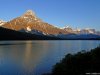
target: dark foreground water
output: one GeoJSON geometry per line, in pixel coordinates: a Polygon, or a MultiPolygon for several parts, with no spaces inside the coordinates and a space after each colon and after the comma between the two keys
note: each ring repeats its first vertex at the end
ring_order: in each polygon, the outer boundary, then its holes
{"type": "Polygon", "coordinates": [[[84,41],[78,40],[66,40],[61,41],[0,41],[0,75],[41,75],[42,73],[46,73],[51,71],[53,65],[62,59],[66,54],[71,53],[75,53],[82,50],[87,50],[87,51],[98,46],[100,43],[100,41],[93,41],[89,40],[91,41],[85,40],[87,41],[82,40],[84,41]]]}

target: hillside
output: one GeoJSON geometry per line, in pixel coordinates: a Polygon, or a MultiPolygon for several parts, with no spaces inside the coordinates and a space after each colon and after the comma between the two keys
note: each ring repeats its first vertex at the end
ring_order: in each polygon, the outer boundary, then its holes
{"type": "Polygon", "coordinates": [[[8,29],[0,27],[0,40],[56,40],[60,38],[54,37],[53,37],[42,35],[29,34],[29,33],[20,32],[8,29]]]}

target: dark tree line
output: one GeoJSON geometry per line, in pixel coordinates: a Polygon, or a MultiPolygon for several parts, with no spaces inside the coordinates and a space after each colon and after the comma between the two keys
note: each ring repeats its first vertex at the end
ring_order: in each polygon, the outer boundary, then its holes
{"type": "Polygon", "coordinates": [[[37,35],[24,32],[21,32],[13,30],[0,27],[0,40],[58,40],[60,38],[54,37],[53,37],[42,35],[37,35]]]}

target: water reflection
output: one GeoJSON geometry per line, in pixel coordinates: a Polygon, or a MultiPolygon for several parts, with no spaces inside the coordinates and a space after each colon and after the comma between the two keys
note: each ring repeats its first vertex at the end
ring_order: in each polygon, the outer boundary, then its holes
{"type": "Polygon", "coordinates": [[[22,75],[40,75],[42,73],[46,72],[50,72],[50,70],[54,64],[60,60],[68,53],[75,53],[81,50],[88,50],[92,48],[96,48],[95,47],[100,44],[100,42],[98,41],[70,41],[66,40],[68,41],[4,41],[0,42],[0,75],[19,75],[17,74],[22,75]]]}
{"type": "Polygon", "coordinates": [[[48,47],[48,42],[46,41],[42,41],[38,42],[38,46],[37,43],[34,42],[34,43],[31,41],[27,41],[26,43],[26,47],[25,51],[24,55],[25,54],[23,62],[23,66],[25,70],[31,73],[33,73],[34,69],[38,66],[39,63],[41,63],[41,61],[45,56],[47,52],[48,54],[48,49],[47,51],[48,47]],[[33,55],[33,53],[34,53],[34,54],[33,55]]]}
{"type": "MultiPolygon", "coordinates": [[[[32,41],[27,41],[26,44],[25,54],[23,63],[25,67],[29,69],[30,70],[29,68],[31,67],[29,62],[32,56],[31,54],[32,52],[32,41]]],[[[33,66],[32,65],[32,67],[33,67],[33,66]]]]}

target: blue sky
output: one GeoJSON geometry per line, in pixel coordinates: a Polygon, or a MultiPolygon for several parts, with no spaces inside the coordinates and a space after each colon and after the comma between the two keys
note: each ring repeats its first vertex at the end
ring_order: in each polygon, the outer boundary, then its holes
{"type": "Polygon", "coordinates": [[[52,24],[56,26],[63,27],[66,25],[70,26],[74,28],[93,28],[97,30],[100,30],[100,0],[0,0],[0,19],[2,19],[8,21],[19,16],[20,16],[28,10],[30,9],[34,11],[38,17],[42,19],[44,21],[50,23],[48,24],[52,24]]]}

